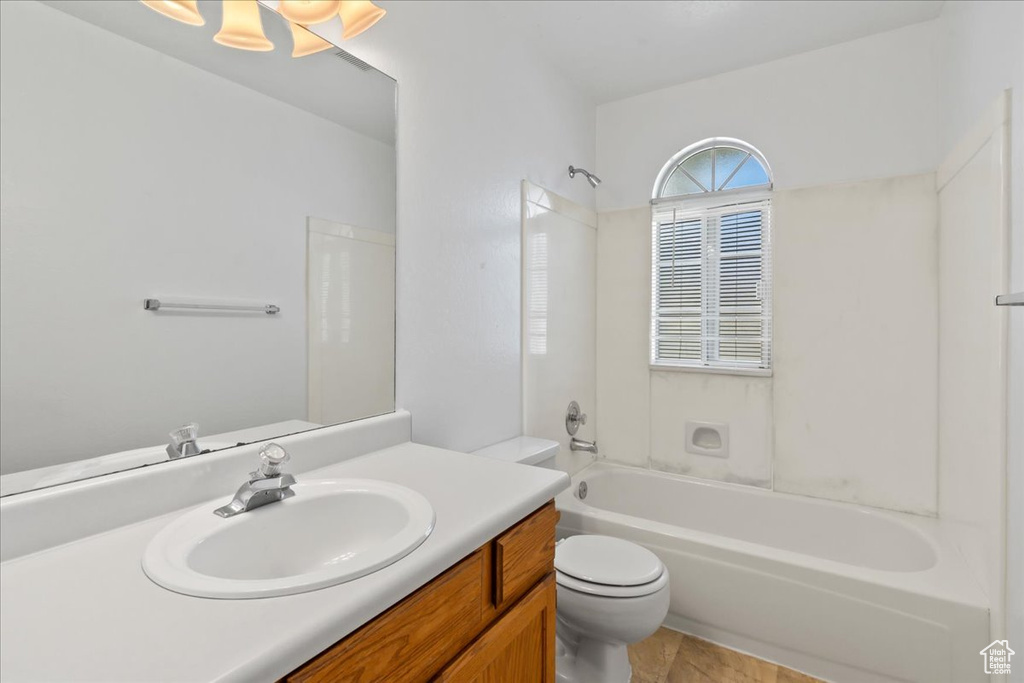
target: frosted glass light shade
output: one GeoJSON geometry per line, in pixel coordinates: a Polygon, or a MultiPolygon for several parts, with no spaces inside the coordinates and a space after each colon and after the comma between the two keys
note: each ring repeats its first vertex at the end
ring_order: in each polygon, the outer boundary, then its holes
{"type": "Polygon", "coordinates": [[[334,47],[331,43],[323,39],[294,22],[290,22],[290,26],[293,38],[293,46],[292,57],[296,58],[316,53],[334,47]]]}
{"type": "Polygon", "coordinates": [[[355,37],[375,24],[386,14],[386,10],[375,5],[369,0],[342,0],[339,13],[344,25],[342,38],[347,39],[355,37]]]}
{"type": "Polygon", "coordinates": [[[259,7],[257,0],[224,0],[222,28],[213,38],[217,43],[234,48],[255,51],[271,51],[274,47],[272,42],[267,39],[263,31],[259,7]]]}
{"type": "Polygon", "coordinates": [[[205,20],[200,13],[197,6],[197,0],[140,0],[142,4],[166,16],[186,24],[197,26],[201,26],[205,24],[205,20]]]}
{"type": "Polygon", "coordinates": [[[278,10],[283,17],[292,22],[308,25],[327,21],[339,12],[340,0],[280,0],[278,10]]]}

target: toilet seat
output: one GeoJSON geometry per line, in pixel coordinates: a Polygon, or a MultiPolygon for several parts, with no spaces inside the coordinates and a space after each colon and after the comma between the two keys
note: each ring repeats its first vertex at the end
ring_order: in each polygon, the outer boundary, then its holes
{"type": "Polygon", "coordinates": [[[588,582],[614,586],[632,586],[650,583],[659,577],[665,570],[659,558],[649,550],[631,542],[610,536],[584,534],[565,538],[556,544],[554,565],[556,569],[575,578],[588,582]]]}
{"type": "Polygon", "coordinates": [[[637,597],[654,593],[667,583],[667,573],[660,559],[652,552],[636,544],[614,537],[599,535],[579,535],[566,538],[558,542],[555,553],[556,582],[560,585],[580,592],[608,597],[637,597]]]}
{"type": "Polygon", "coordinates": [[[622,598],[641,597],[655,593],[665,587],[668,582],[668,572],[663,571],[657,579],[649,583],[631,586],[615,586],[593,583],[581,580],[559,571],[556,568],[556,585],[578,592],[602,597],[615,598],[622,598]]]}

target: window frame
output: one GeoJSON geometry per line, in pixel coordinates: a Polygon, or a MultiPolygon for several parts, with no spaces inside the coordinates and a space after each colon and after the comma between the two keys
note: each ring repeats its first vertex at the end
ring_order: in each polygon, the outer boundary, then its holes
{"type": "Polygon", "coordinates": [[[652,193],[652,203],[682,199],[686,197],[703,197],[718,196],[762,190],[772,191],[774,177],[771,167],[762,153],[755,147],[739,139],[726,137],[714,137],[697,142],[683,149],[676,154],[663,166],[656,179],[652,193]],[[714,189],[680,195],[663,196],[665,187],[675,170],[691,157],[702,152],[717,147],[732,147],[747,153],[762,166],[768,178],[768,183],[759,185],[719,190],[714,189]]]}
{"type": "MultiPolygon", "coordinates": [[[[773,177],[770,167],[761,153],[748,144],[732,138],[712,138],[689,146],[675,155],[665,164],[656,181],[651,206],[651,279],[649,316],[649,370],[654,371],[687,372],[751,376],[772,377],[774,364],[773,343],[773,310],[772,197],[773,177]],[[752,362],[746,367],[741,360],[719,364],[707,358],[705,322],[708,314],[704,311],[708,297],[706,289],[709,280],[704,270],[708,265],[708,259],[713,258],[716,269],[721,267],[721,259],[717,249],[710,253],[706,243],[709,231],[706,221],[708,214],[721,214],[745,204],[760,204],[763,208],[761,235],[761,262],[762,274],[767,273],[767,285],[762,299],[761,320],[767,331],[763,332],[762,361],[756,365],[752,362]],[[658,289],[659,225],[656,219],[659,209],[664,210],[666,204],[674,205],[689,215],[701,215],[701,351],[699,360],[671,362],[658,358],[658,289]],[[694,155],[716,146],[729,146],[746,151],[762,166],[768,177],[769,183],[732,189],[703,191],[661,198],[660,193],[677,167],[694,155]]],[[[716,319],[721,319],[720,305],[715,314],[716,319]]]]}

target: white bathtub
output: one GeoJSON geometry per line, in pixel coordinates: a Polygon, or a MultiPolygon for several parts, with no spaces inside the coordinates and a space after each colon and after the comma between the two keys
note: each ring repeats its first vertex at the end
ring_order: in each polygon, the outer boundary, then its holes
{"type": "Polygon", "coordinates": [[[979,651],[989,643],[987,601],[938,520],[884,511],[598,462],[575,474],[572,487],[556,499],[562,513],[559,534],[598,533],[629,539],[657,553],[671,573],[671,605],[667,625],[835,682],[911,681],[957,683],[986,680],[979,651]],[[580,499],[580,485],[585,482],[587,495],[580,499]]]}

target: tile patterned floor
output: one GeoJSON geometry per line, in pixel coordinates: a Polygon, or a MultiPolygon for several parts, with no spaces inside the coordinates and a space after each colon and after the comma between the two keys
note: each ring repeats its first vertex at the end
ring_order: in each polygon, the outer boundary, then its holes
{"type": "Polygon", "coordinates": [[[662,628],[652,636],[629,648],[630,663],[633,669],[632,683],[822,683],[817,679],[781,666],[707,642],[698,638],[662,628]]]}

